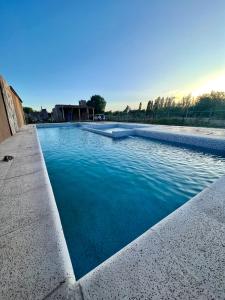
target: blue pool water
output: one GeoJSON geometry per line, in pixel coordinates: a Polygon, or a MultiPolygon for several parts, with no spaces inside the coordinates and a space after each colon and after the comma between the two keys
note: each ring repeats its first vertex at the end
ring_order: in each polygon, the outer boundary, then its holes
{"type": "Polygon", "coordinates": [[[151,140],[134,137],[118,140],[113,139],[82,130],[75,126],[50,128],[39,128],[38,132],[49,174],[56,200],[76,277],[79,278],[95,267],[184,203],[217,178],[225,173],[225,159],[221,156],[193,150],[151,140]]]}

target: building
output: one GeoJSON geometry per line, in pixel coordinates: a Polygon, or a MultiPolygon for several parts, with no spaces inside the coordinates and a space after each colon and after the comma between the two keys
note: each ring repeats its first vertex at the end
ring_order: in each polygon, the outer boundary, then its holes
{"type": "Polygon", "coordinates": [[[25,110],[25,115],[26,121],[28,124],[31,123],[45,123],[50,122],[52,121],[51,114],[52,113],[48,113],[47,109],[43,109],[42,106],[40,111],[34,111],[31,109],[27,108],[23,109],[25,110]]]}
{"type": "Polygon", "coordinates": [[[94,108],[92,107],[87,106],[87,104],[85,100],[80,100],[78,105],[67,105],[61,104],[55,105],[55,106],[52,111],[52,118],[54,122],[63,122],[80,121],[84,121],[93,120],[94,118],[94,108]]]}
{"type": "Polygon", "coordinates": [[[50,120],[49,119],[49,115],[47,111],[47,109],[43,109],[41,106],[40,117],[43,122],[50,120]]]}
{"type": "Polygon", "coordinates": [[[25,120],[23,111],[22,102],[21,98],[18,95],[12,87],[8,85],[4,78],[0,76],[0,142],[13,135],[25,124],[25,120]]]}
{"type": "Polygon", "coordinates": [[[40,123],[51,122],[51,114],[46,111],[48,110],[41,108],[41,110],[39,111],[33,111],[26,113],[25,114],[26,119],[27,123],[40,123]]]}

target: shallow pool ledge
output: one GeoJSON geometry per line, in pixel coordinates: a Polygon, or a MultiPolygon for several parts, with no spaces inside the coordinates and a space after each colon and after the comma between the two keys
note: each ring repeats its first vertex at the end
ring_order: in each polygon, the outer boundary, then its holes
{"type": "MultiPolygon", "coordinates": [[[[133,134],[140,137],[144,137],[164,141],[175,143],[182,145],[192,146],[199,147],[204,149],[220,151],[220,152],[225,153],[225,140],[224,136],[208,135],[204,133],[193,133],[190,128],[189,132],[185,132],[179,131],[177,132],[171,128],[171,131],[168,129],[169,125],[166,129],[161,126],[152,126],[152,127],[141,129],[135,129],[133,134]]],[[[214,129],[215,133],[218,129],[214,129]]]]}
{"type": "Polygon", "coordinates": [[[75,279],[60,220],[54,197],[37,135],[35,126],[30,125],[24,127],[19,133],[0,144],[0,258],[0,299],[49,299],[57,292],[63,289],[63,297],[73,294],[74,298],[79,299],[75,295],[80,294],[79,290],[75,289],[71,292],[71,286],[74,287],[75,279]],[[9,162],[3,162],[2,159],[5,155],[13,155],[14,159],[9,162]]]}

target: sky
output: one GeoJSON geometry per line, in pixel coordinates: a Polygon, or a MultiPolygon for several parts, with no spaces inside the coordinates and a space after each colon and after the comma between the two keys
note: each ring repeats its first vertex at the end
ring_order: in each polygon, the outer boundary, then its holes
{"type": "Polygon", "coordinates": [[[55,104],[77,104],[80,99],[88,99],[95,94],[99,94],[105,98],[107,102],[106,110],[117,110],[123,109],[128,105],[135,109],[141,101],[145,106],[147,101],[158,96],[174,96],[178,98],[191,92],[194,96],[212,89],[225,90],[225,0],[87,0],[38,0],[34,1],[26,0],[0,0],[0,7],[0,73],[22,98],[24,106],[30,106],[36,109],[45,108],[51,109],[55,104]]]}

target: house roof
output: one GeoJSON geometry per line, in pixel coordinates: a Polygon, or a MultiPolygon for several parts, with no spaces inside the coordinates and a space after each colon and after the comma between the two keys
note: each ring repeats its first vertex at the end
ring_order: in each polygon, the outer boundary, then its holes
{"type": "Polygon", "coordinates": [[[90,108],[94,108],[90,106],[89,106],[86,104],[77,105],[65,104],[59,104],[55,105],[55,108],[60,107],[77,108],[88,108],[86,107],[90,108]]]}

